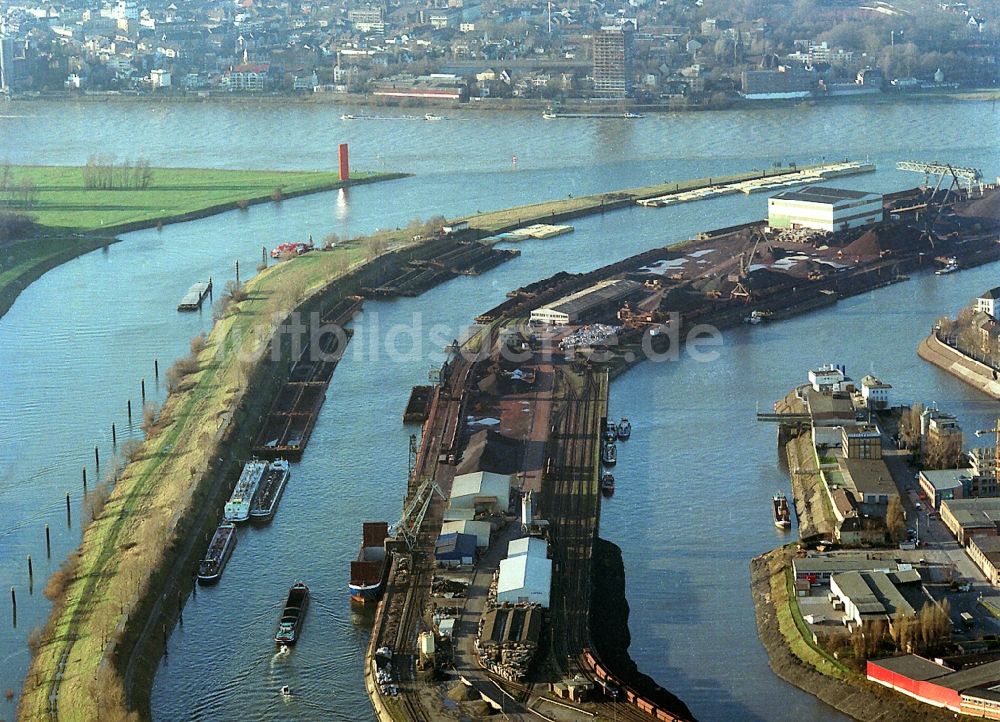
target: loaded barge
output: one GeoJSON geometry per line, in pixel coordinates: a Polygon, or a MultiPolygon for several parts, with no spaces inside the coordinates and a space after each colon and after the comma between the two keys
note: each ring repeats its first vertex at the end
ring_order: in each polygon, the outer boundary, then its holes
{"type": "Polygon", "coordinates": [[[221,577],[223,570],[231,555],[237,539],[235,525],[231,523],[223,523],[218,527],[211,540],[205,556],[200,562],[197,576],[199,584],[212,584],[218,581],[221,577]]]}
{"type": "Polygon", "coordinates": [[[244,522],[250,517],[250,508],[257,494],[260,483],[267,469],[267,462],[254,459],[245,464],[231,496],[224,509],[224,519],[228,522],[244,522]]]}
{"type": "Polygon", "coordinates": [[[308,442],[324,399],[326,390],[352,336],[352,330],[343,328],[361,309],[363,300],[360,296],[352,296],[341,300],[320,318],[324,328],[337,329],[315,337],[310,335],[286,382],[277,395],[253,447],[253,453],[267,459],[283,458],[293,460],[300,459],[308,442]]]}
{"type": "Polygon", "coordinates": [[[249,515],[251,520],[255,522],[267,522],[272,519],[284,490],[290,475],[289,461],[278,459],[270,463],[264,476],[260,483],[259,490],[250,507],[249,515]]]}
{"type": "Polygon", "coordinates": [[[178,311],[196,311],[200,309],[205,298],[212,295],[213,285],[211,277],[207,282],[201,282],[193,284],[182,299],[177,308],[178,311]]]}
{"type": "Polygon", "coordinates": [[[274,638],[275,642],[282,645],[292,645],[298,641],[309,599],[309,589],[303,582],[297,582],[290,588],[274,638]]]}
{"type": "Polygon", "coordinates": [[[388,524],[384,522],[364,522],[363,527],[363,541],[356,560],[351,562],[349,588],[351,600],[363,604],[379,601],[384,590],[390,565],[390,556],[387,541],[389,541],[388,524]]]}

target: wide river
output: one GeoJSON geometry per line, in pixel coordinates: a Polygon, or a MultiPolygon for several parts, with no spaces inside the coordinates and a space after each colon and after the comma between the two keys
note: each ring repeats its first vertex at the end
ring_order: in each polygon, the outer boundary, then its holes
{"type": "MultiPolygon", "coordinates": [[[[126,399],[137,408],[141,377],[151,398],[163,398],[152,371],[185,352],[189,338],[209,327],[211,313],[178,315],[175,304],[194,280],[230,278],[234,259],[251,269],[262,245],[329,233],[356,234],[440,213],[449,216],[556,197],[766,167],[776,162],[871,158],[879,172],[839,181],[840,186],[886,191],[913,186],[923,178],[894,170],[896,160],[939,160],[982,168],[989,179],[1000,173],[1000,116],[991,102],[947,102],[790,108],[651,116],[638,120],[542,120],[538,113],[454,114],[438,123],[407,119],[341,121],[341,108],[297,106],[61,104],[37,103],[0,105],[0,158],[16,163],[81,164],[94,152],[149,158],[154,165],[325,169],[334,167],[337,142],[349,142],[354,168],[411,171],[413,178],[303,198],[126,236],[124,242],[54,269],[24,292],[0,323],[0,509],[0,590],[17,587],[17,628],[5,600],[0,618],[0,690],[19,690],[28,662],[27,635],[46,620],[45,579],[79,541],[83,466],[93,480],[95,444],[109,467],[111,422],[127,436],[126,399]],[[45,559],[44,524],[52,526],[52,559],[45,559]],[[34,558],[34,589],[28,589],[26,557],[34,558]],[[72,525],[66,525],[65,493],[73,500],[72,525]]],[[[913,349],[939,314],[954,312],[980,291],[997,283],[997,265],[941,277],[923,276],[790,321],[726,332],[717,360],[644,364],[612,385],[611,411],[632,418],[634,434],[620,449],[617,495],[604,506],[600,532],[623,548],[631,613],[632,653],[641,668],[677,694],[704,720],[844,719],[833,710],[773,676],[756,634],[748,584],[749,559],[786,539],[770,524],[770,494],[789,485],[777,462],[774,427],[754,423],[754,407],[766,408],[817,363],[842,362],[856,378],[871,370],[893,385],[894,401],[932,401],[957,414],[968,431],[992,422],[998,406],[917,358],[913,349]]],[[[765,198],[757,195],[725,198],[657,210],[636,208],[578,220],[572,235],[520,245],[523,256],[480,277],[460,277],[416,299],[367,303],[345,362],[338,368],[311,442],[270,528],[245,530],[221,583],[190,598],[155,680],[152,709],[156,720],[371,719],[360,664],[371,620],[352,611],[346,591],[349,560],[357,553],[362,520],[399,518],[411,431],[399,421],[410,388],[441,362],[441,344],[430,342],[429,327],[443,323],[446,338],[459,333],[476,314],[502,300],[507,290],[561,270],[584,271],[659,244],[681,241],[697,232],[765,216],[765,198]],[[287,588],[296,579],[307,581],[315,595],[301,642],[289,656],[275,656],[271,634],[287,588]],[[286,683],[297,692],[288,703],[276,691],[286,683]]],[[[15,701],[0,700],[0,718],[13,719],[15,701]]]]}

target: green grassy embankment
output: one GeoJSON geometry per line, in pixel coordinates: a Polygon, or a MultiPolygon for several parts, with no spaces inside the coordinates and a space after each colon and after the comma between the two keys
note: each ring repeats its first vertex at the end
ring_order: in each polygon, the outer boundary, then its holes
{"type": "Polygon", "coordinates": [[[7,311],[21,291],[48,270],[82,254],[115,242],[114,234],[154,226],[185,221],[273,200],[277,188],[284,199],[354,184],[399,178],[401,174],[354,173],[350,181],[342,184],[335,172],[316,172],[153,168],[150,186],[144,190],[98,190],[85,188],[83,167],[11,166],[10,186],[16,203],[8,210],[29,215],[35,220],[36,228],[30,237],[0,245],[0,317],[7,311]],[[20,188],[24,180],[30,180],[34,190],[30,205],[21,197],[20,188]]]}
{"type": "Polygon", "coordinates": [[[85,531],[81,546],[46,592],[55,598],[53,610],[31,663],[19,705],[19,719],[112,720],[129,718],[123,671],[142,634],[151,601],[161,597],[161,587],[191,534],[195,514],[224,482],[215,466],[238,430],[244,434],[257,399],[247,389],[258,388],[271,372],[269,361],[252,362],[253,350],[265,348],[288,313],[322,293],[337,279],[364,264],[366,251],[360,244],[344,244],[333,251],[311,253],[267,269],[247,284],[247,297],[217,322],[197,358],[196,370],[183,378],[178,390],[167,399],[153,433],[133,456],[103,509],[85,531]]]}

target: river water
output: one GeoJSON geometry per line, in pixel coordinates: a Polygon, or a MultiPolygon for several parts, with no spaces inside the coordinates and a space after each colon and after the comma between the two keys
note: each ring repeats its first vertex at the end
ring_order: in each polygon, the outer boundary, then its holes
{"type": "MultiPolygon", "coordinates": [[[[153,164],[215,167],[332,168],[338,142],[349,142],[354,167],[414,172],[413,178],[302,198],[125,236],[124,242],[54,269],[26,290],[0,322],[0,502],[7,511],[0,523],[0,589],[17,588],[18,618],[14,629],[7,608],[0,617],[0,688],[18,690],[28,661],[26,635],[45,620],[44,580],[79,540],[82,467],[95,479],[94,445],[110,467],[110,424],[127,436],[126,399],[137,409],[141,377],[152,400],[163,396],[153,377],[154,358],[165,368],[210,321],[210,313],[177,315],[175,304],[194,280],[230,278],[235,259],[253,269],[261,245],[329,233],[355,234],[440,213],[449,216],[568,195],[759,168],[782,162],[871,157],[880,172],[839,181],[838,185],[886,191],[912,186],[922,178],[892,169],[898,159],[939,159],[982,168],[989,179],[1000,173],[1000,116],[990,102],[931,102],[649,116],[640,120],[542,120],[537,114],[457,115],[435,123],[412,120],[340,121],[340,107],[10,103],[0,115],[0,156],[16,163],[76,164],[99,152],[148,157],[153,164]],[[52,560],[45,559],[44,524],[52,526],[52,560]],[[27,554],[34,558],[35,585],[28,593],[27,554]],[[72,526],[67,527],[64,493],[72,498],[72,526]]],[[[600,531],[624,549],[634,657],[641,668],[684,699],[699,719],[842,719],[831,709],[773,676],[756,636],[747,579],[749,559],[785,539],[770,523],[769,495],[789,485],[777,462],[774,428],[753,423],[755,406],[767,407],[818,362],[842,362],[856,378],[871,370],[893,385],[896,400],[934,401],[959,415],[967,430],[995,419],[997,405],[915,357],[914,347],[935,319],[996,282],[996,264],[943,277],[925,276],[775,325],[727,330],[717,361],[644,364],[612,385],[611,411],[632,418],[634,437],[620,448],[617,495],[604,506],[600,531]]],[[[751,220],[767,213],[763,196],[728,197],[658,210],[633,209],[576,220],[574,234],[520,245],[523,256],[478,278],[461,277],[414,299],[367,303],[345,361],[338,368],[312,439],[270,528],[245,530],[221,583],[189,600],[155,680],[152,711],[157,719],[370,719],[360,664],[370,620],[352,610],[346,595],[347,568],[359,545],[361,520],[398,518],[406,473],[409,429],[399,422],[409,390],[440,362],[440,344],[429,341],[429,327],[442,323],[445,338],[458,334],[476,314],[502,300],[507,290],[561,270],[583,271],[659,244],[681,241],[698,231],[751,220]],[[275,656],[271,634],[288,585],[301,577],[315,593],[302,641],[289,657],[275,656]],[[297,694],[283,703],[276,690],[288,683],[297,694]]],[[[13,717],[14,703],[0,700],[0,718],[13,717]]]]}

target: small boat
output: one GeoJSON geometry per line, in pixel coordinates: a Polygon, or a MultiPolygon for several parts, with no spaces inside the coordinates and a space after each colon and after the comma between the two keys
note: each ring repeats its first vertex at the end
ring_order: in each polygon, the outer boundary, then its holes
{"type": "Polygon", "coordinates": [[[626,112],[621,116],[626,119],[636,119],[644,117],[642,114],[633,112],[626,112]]]}
{"type": "Polygon", "coordinates": [[[631,433],[631,426],[627,417],[622,417],[617,428],[617,437],[621,440],[629,440],[631,433]]]}
{"type": "Polygon", "coordinates": [[[616,425],[612,422],[607,422],[603,435],[604,441],[607,442],[613,442],[617,440],[618,436],[618,430],[616,425]]]}
{"type": "Polygon", "coordinates": [[[282,697],[291,697],[292,693],[291,689],[289,685],[285,685],[280,688],[279,692],[282,697]]]}
{"type": "Polygon", "coordinates": [[[302,582],[296,582],[290,589],[279,623],[277,631],[274,637],[276,644],[287,645],[295,644],[298,638],[306,610],[308,605],[309,591],[308,587],[302,582]]]}
{"type": "Polygon", "coordinates": [[[744,318],[744,323],[753,325],[757,325],[772,317],[772,312],[755,310],[754,309],[748,317],[744,318]]]}
{"type": "Polygon", "coordinates": [[[218,527],[211,540],[204,559],[200,561],[197,578],[200,584],[210,584],[218,581],[236,543],[237,538],[235,525],[231,523],[223,523],[218,527]]]}
{"type": "Polygon", "coordinates": [[[791,525],[790,510],[787,501],[787,499],[783,493],[779,492],[773,498],[773,507],[774,523],[778,528],[785,529],[789,529],[791,525]]]}
{"type": "Polygon", "coordinates": [[[424,115],[424,121],[439,121],[443,118],[440,116],[429,113],[424,115]]]}
{"type": "Polygon", "coordinates": [[[612,466],[616,464],[617,458],[617,450],[614,442],[608,442],[604,444],[602,451],[601,458],[605,466],[612,466]]]}
{"type": "Polygon", "coordinates": [[[260,522],[266,522],[272,519],[290,475],[289,463],[285,460],[279,459],[269,464],[258,491],[251,504],[249,513],[251,521],[260,522]]]}
{"type": "Polygon", "coordinates": [[[254,459],[246,463],[229,500],[225,505],[224,518],[226,522],[239,522],[246,521],[250,515],[250,508],[257,494],[260,483],[268,467],[267,462],[258,459],[254,459]]]}
{"type": "Polygon", "coordinates": [[[352,600],[361,603],[376,602],[381,598],[387,579],[390,563],[389,555],[386,548],[386,541],[389,537],[387,522],[365,522],[363,526],[363,541],[356,560],[351,562],[349,588],[352,600]]]}
{"type": "Polygon", "coordinates": [[[601,478],[601,491],[605,496],[609,496],[613,495],[615,487],[615,478],[613,474],[609,472],[605,472],[601,478]]]}
{"type": "Polygon", "coordinates": [[[342,115],[341,116],[341,120],[351,120],[355,119],[355,115],[351,114],[344,114],[342,115]]]}
{"type": "Polygon", "coordinates": [[[946,275],[959,270],[957,259],[953,258],[943,267],[934,273],[939,276],[946,275]]]}
{"type": "Polygon", "coordinates": [[[550,109],[542,113],[542,118],[548,120],[555,119],[558,117],[556,113],[550,109]]]}

